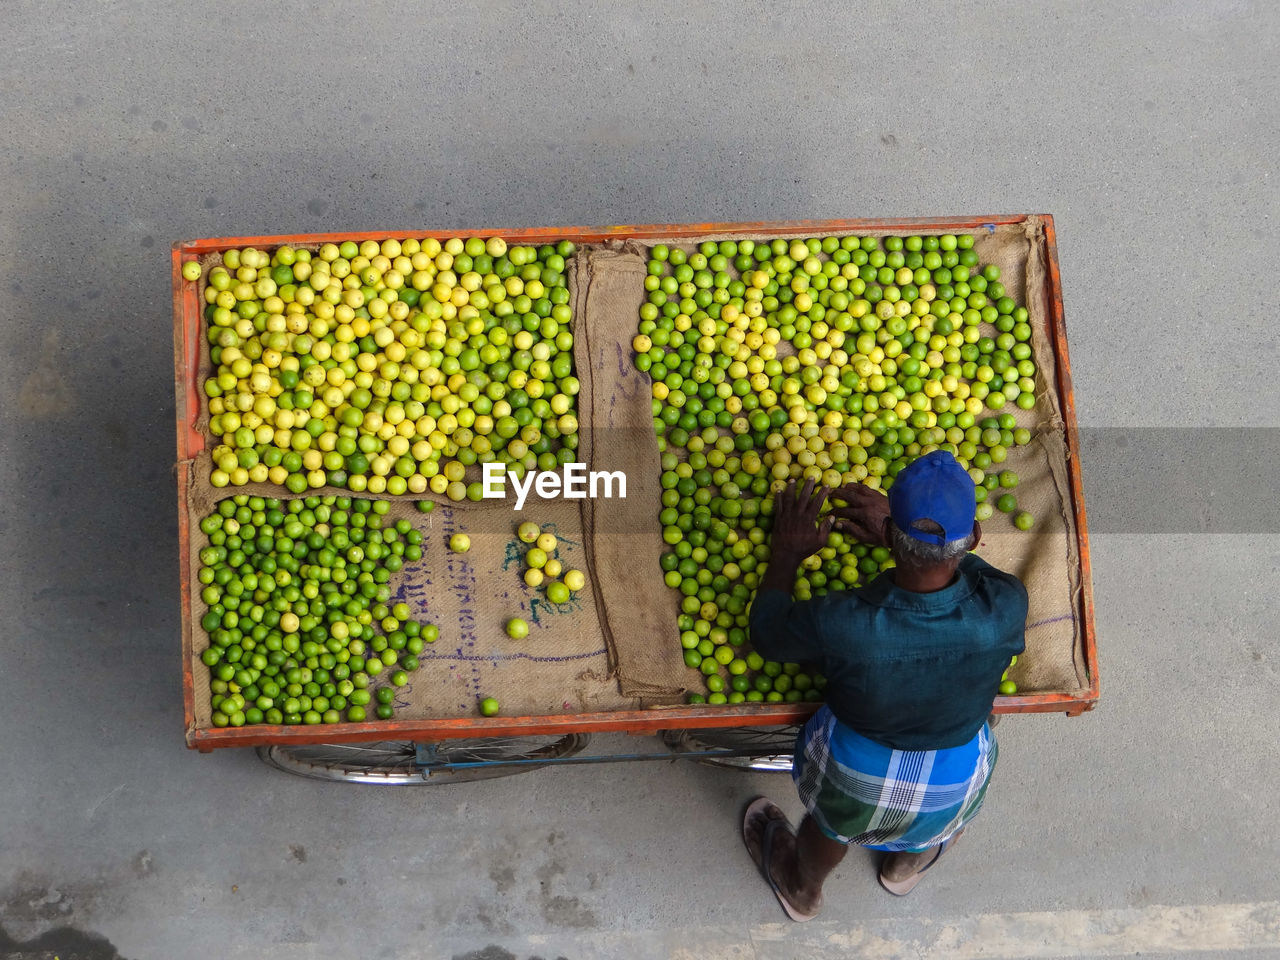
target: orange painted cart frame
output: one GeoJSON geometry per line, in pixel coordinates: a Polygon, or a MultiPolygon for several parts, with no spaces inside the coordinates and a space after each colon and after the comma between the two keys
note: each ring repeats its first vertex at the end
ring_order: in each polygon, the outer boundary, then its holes
{"type": "MultiPolygon", "coordinates": [[[[1027,221],[1027,214],[986,217],[632,225],[435,231],[409,230],[330,234],[210,238],[176,243],[172,252],[177,440],[179,462],[190,460],[206,450],[206,439],[196,428],[202,395],[197,378],[203,313],[196,286],[182,280],[182,264],[210,253],[249,246],[267,250],[280,245],[391,239],[406,236],[501,236],[510,241],[533,245],[564,240],[581,243],[672,238],[854,234],[861,233],[956,233],[1027,221]]],[[[453,738],[599,732],[653,733],[678,728],[761,727],[803,722],[816,708],[812,703],[705,705],[543,716],[450,718],[349,723],[323,727],[258,725],[236,728],[196,728],[194,654],[183,641],[183,690],[187,745],[205,752],[217,747],[357,742],[379,740],[439,741],[453,738]]],[[[1067,345],[1059,263],[1052,216],[1039,215],[1043,223],[1047,271],[1047,316],[1068,454],[1068,473],[1080,562],[1081,588],[1076,613],[1080,624],[1081,652],[1089,683],[1081,694],[1045,693],[997,697],[994,713],[1064,712],[1073,717],[1093,708],[1100,695],[1090,557],[1080,461],[1080,446],[1067,345]]],[[[187,472],[178,470],[181,611],[184,638],[190,635],[193,577],[188,554],[192,519],[187,510],[187,472]]]]}

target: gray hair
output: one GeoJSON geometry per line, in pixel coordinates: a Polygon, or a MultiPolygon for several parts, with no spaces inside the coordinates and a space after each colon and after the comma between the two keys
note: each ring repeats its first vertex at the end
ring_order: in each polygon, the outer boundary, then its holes
{"type": "MultiPolygon", "coordinates": [[[[971,534],[939,544],[925,542],[908,534],[891,521],[890,526],[890,545],[894,559],[898,564],[918,568],[935,567],[955,562],[971,549],[972,543],[971,534]]],[[[943,531],[935,522],[922,520],[911,525],[923,533],[939,534],[943,531]]]]}

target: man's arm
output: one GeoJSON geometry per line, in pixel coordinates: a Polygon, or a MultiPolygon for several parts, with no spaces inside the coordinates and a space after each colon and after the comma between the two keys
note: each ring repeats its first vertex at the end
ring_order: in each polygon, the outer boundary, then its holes
{"type": "Polygon", "coordinates": [[[800,552],[795,549],[779,549],[771,547],[769,563],[758,587],[759,593],[777,589],[790,596],[799,566],[809,554],[800,552]]]}
{"type": "Polygon", "coordinates": [[[760,591],[781,590],[790,594],[797,569],[803,560],[825,546],[836,521],[830,516],[819,522],[819,514],[830,491],[824,486],[815,493],[813,480],[809,479],[798,493],[793,480],[775,496],[772,531],[770,539],[770,562],[759,587],[760,591]]]}
{"type": "Polygon", "coordinates": [[[889,546],[888,533],[888,522],[890,518],[888,498],[883,492],[859,483],[854,483],[837,488],[832,495],[833,501],[844,501],[846,506],[834,506],[830,514],[837,518],[835,528],[873,546],[889,546]]]}
{"type": "Polygon", "coordinates": [[[752,606],[750,623],[752,644],[761,655],[771,659],[795,661],[816,658],[820,647],[817,625],[807,603],[793,603],[790,597],[797,570],[804,559],[824,547],[835,520],[831,516],[818,523],[818,516],[829,492],[823,487],[814,494],[814,482],[810,479],[798,494],[794,481],[776,495],[770,560],[752,606]]]}
{"type": "Polygon", "coordinates": [[[756,593],[750,612],[750,638],[752,646],[760,655],[768,659],[783,662],[808,662],[821,663],[823,658],[823,646],[818,618],[814,614],[813,601],[793,601],[788,593],[778,589],[761,590],[756,593]]]}

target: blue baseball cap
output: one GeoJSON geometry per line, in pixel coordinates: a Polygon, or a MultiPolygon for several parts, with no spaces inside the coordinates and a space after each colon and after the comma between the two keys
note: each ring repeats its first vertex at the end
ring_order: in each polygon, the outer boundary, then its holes
{"type": "Polygon", "coordinates": [[[936,450],[914,460],[896,476],[888,494],[891,517],[896,526],[910,537],[926,543],[939,544],[966,537],[972,532],[975,520],[976,499],[974,480],[949,452],[936,450]],[[913,524],[924,520],[932,521],[942,529],[942,535],[916,530],[913,524]]]}

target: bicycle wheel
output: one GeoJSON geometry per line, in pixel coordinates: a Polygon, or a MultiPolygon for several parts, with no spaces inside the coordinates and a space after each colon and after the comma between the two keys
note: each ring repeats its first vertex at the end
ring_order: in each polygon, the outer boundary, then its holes
{"type": "Polygon", "coordinates": [[[788,725],[779,727],[749,728],[680,729],[663,731],[660,738],[672,752],[694,755],[707,754],[696,758],[701,762],[720,767],[763,772],[791,772],[795,744],[801,725],[788,725]]]}
{"type": "Polygon", "coordinates": [[[268,765],[288,773],[322,781],[395,785],[418,785],[464,782],[508,776],[534,769],[581,751],[589,741],[589,734],[574,733],[560,736],[524,736],[460,739],[421,744],[410,741],[381,741],[364,743],[258,747],[258,757],[268,765]]]}

